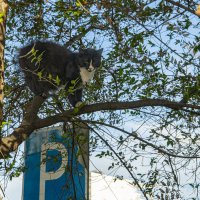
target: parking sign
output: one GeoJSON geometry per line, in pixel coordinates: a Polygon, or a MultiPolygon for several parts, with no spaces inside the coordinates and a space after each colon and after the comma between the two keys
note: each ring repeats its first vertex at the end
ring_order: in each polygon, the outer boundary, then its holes
{"type": "Polygon", "coordinates": [[[23,200],[83,200],[87,199],[86,195],[87,191],[87,182],[88,178],[85,172],[86,170],[83,164],[80,160],[80,152],[77,144],[73,138],[72,140],[71,134],[67,133],[63,133],[61,128],[55,127],[57,128],[46,128],[32,133],[25,145],[25,167],[23,187],[23,200]]]}

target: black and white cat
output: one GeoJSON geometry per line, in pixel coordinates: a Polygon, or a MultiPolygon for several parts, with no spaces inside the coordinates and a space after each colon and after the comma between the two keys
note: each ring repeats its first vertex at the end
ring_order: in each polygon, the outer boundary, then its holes
{"type": "Polygon", "coordinates": [[[35,95],[41,95],[46,98],[50,93],[55,91],[64,86],[65,90],[69,91],[69,88],[74,88],[73,92],[69,93],[68,98],[72,106],[77,106],[82,100],[82,87],[79,85],[85,85],[93,78],[95,70],[101,65],[101,56],[103,49],[98,50],[90,49],[79,50],[79,53],[74,53],[64,47],[52,42],[46,41],[36,41],[20,49],[19,58],[19,63],[22,70],[25,76],[25,81],[27,85],[30,89],[35,95]]]}

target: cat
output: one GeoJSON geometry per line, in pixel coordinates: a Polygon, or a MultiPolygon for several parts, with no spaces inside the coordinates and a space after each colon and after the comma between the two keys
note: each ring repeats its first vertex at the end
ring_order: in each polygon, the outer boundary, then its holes
{"type": "Polygon", "coordinates": [[[77,107],[82,102],[82,98],[83,86],[87,85],[87,83],[91,81],[94,75],[95,70],[100,67],[101,63],[101,57],[103,49],[96,50],[94,49],[80,49],[79,52],[75,52],[75,53],[56,43],[48,41],[35,41],[20,49],[19,54],[19,64],[21,69],[24,74],[25,82],[26,84],[35,95],[40,95],[46,98],[52,93],[54,93],[62,87],[69,93],[68,98],[70,103],[73,107],[77,107]]]}

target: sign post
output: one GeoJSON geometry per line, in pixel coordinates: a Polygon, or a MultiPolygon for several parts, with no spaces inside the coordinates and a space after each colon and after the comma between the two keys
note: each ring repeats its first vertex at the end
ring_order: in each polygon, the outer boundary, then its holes
{"type": "Polygon", "coordinates": [[[79,125],[75,125],[72,129],[64,133],[61,127],[45,128],[32,133],[25,145],[25,168],[23,184],[23,200],[88,200],[88,194],[89,196],[88,188],[89,182],[88,184],[89,159],[88,144],[89,132],[86,126],[81,123],[79,125]]]}

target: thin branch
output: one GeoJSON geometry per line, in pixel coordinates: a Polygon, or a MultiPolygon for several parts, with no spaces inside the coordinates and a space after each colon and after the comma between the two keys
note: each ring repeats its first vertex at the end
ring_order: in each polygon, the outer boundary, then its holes
{"type": "Polygon", "coordinates": [[[148,196],[147,198],[146,193],[140,185],[136,177],[135,178],[133,174],[127,166],[126,161],[119,156],[119,155],[112,147],[99,133],[93,129],[94,128],[89,127],[94,133],[95,131],[95,133],[106,145],[107,147],[108,145],[108,149],[109,147],[111,151],[112,151],[122,164],[129,173],[133,179],[135,183],[143,194],[145,198],[146,199],[148,200],[148,196]]]}
{"type": "Polygon", "coordinates": [[[146,26],[139,22],[139,21],[134,15],[134,17],[130,15],[128,16],[132,19],[147,31],[147,33],[152,33],[153,36],[160,42],[168,48],[171,52],[175,54],[182,59],[188,62],[189,63],[190,63],[199,68],[199,65],[194,63],[194,62],[191,61],[186,59],[185,57],[180,54],[175,51],[177,50],[175,50],[169,46],[169,45],[162,41],[162,39],[161,39],[153,33],[153,30],[148,29],[146,26]]]}
{"type": "Polygon", "coordinates": [[[91,30],[96,29],[104,30],[105,28],[105,27],[101,25],[97,26],[99,25],[92,25],[90,26],[79,34],[74,36],[73,37],[69,39],[69,41],[65,43],[65,46],[68,47],[72,45],[75,41],[79,40],[85,36],[85,35],[91,31],[91,30]]]}
{"type": "Polygon", "coordinates": [[[190,7],[183,6],[185,5],[178,3],[181,1],[177,2],[176,2],[172,0],[166,0],[166,2],[168,2],[180,8],[184,9],[184,10],[189,12],[199,17],[195,12],[195,11],[189,8],[190,7]]]}
{"type": "Polygon", "coordinates": [[[178,185],[179,185],[178,180],[178,178],[173,167],[171,157],[170,159],[170,155],[168,159],[169,159],[170,166],[172,171],[172,173],[174,177],[174,179],[177,184],[178,185]]]}
{"type": "Polygon", "coordinates": [[[151,143],[140,137],[135,132],[131,133],[115,126],[113,126],[109,124],[107,124],[103,122],[93,121],[85,120],[81,120],[82,122],[89,123],[93,123],[109,127],[115,129],[128,135],[129,136],[131,136],[147,145],[158,151],[158,153],[162,153],[162,154],[166,155],[173,157],[183,158],[192,159],[200,158],[200,156],[197,156],[193,155],[195,156],[180,155],[171,153],[167,151],[161,147],[151,143]]]}

